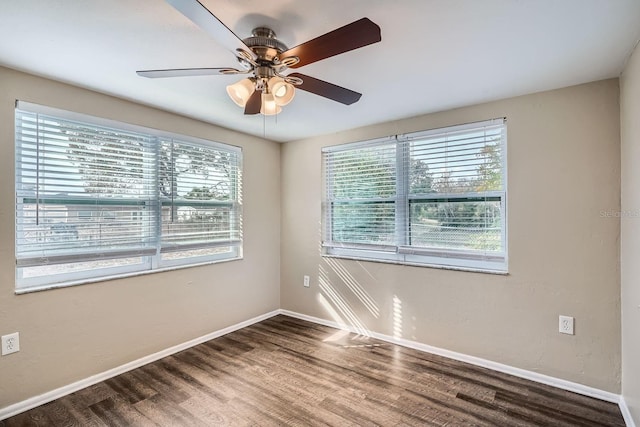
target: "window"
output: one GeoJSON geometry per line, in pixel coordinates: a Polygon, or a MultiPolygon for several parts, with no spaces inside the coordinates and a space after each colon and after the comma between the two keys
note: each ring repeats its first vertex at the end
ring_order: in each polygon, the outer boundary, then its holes
{"type": "Polygon", "coordinates": [[[16,143],[16,285],[17,291],[88,281],[110,276],[241,257],[241,150],[235,147],[123,124],[26,103],[19,101],[15,113],[16,143]]]}
{"type": "Polygon", "coordinates": [[[506,225],[506,123],[503,118],[484,122],[395,136],[382,139],[323,148],[325,191],[323,210],[323,254],[332,256],[410,264],[500,272],[507,272],[506,225]]]}

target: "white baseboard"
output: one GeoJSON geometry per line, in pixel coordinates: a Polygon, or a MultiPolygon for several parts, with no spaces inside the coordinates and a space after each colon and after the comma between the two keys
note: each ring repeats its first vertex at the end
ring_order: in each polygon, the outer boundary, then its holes
{"type": "MultiPolygon", "coordinates": [[[[158,360],[210,340],[238,330],[280,314],[363,335],[363,330],[357,330],[351,326],[287,310],[279,309],[230,326],[203,336],[169,348],[73,383],[0,409],[0,421],[108,379],[158,360]]],[[[629,410],[622,396],[581,384],[510,366],[484,359],[404,339],[365,330],[366,335],[380,340],[410,348],[446,357],[552,386],[566,390],[618,404],[628,427],[636,427],[629,410]]]]}
{"type": "Polygon", "coordinates": [[[67,395],[100,382],[166,357],[210,340],[230,333],[267,319],[280,313],[280,309],[270,312],[236,324],[155,353],[73,383],[0,409],[0,421],[23,412],[67,395]]]}
{"type": "Polygon", "coordinates": [[[280,314],[351,332],[366,335],[387,342],[453,359],[519,377],[591,397],[618,404],[624,416],[628,426],[635,427],[625,403],[623,408],[624,401],[620,395],[577,383],[522,369],[480,358],[440,348],[401,338],[397,338],[371,331],[357,330],[351,326],[287,310],[280,309],[280,314]]]}
{"type": "Polygon", "coordinates": [[[620,396],[620,400],[619,405],[625,422],[627,427],[636,427],[636,425],[633,419],[628,407],[624,398],[624,396],[620,396]]]}

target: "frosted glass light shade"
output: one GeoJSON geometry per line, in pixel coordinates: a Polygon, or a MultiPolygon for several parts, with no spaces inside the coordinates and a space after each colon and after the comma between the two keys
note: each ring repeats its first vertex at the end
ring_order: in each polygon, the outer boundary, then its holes
{"type": "Polygon", "coordinates": [[[261,108],[260,113],[264,115],[274,115],[279,113],[282,111],[281,107],[277,104],[273,94],[269,93],[264,93],[263,91],[262,96],[262,104],[261,108]]]}
{"type": "Polygon", "coordinates": [[[278,77],[274,77],[269,80],[269,84],[270,92],[273,94],[276,104],[280,106],[284,106],[288,104],[293,99],[295,94],[295,90],[294,86],[290,84],[285,82],[283,78],[278,77]]]}
{"type": "Polygon", "coordinates": [[[226,89],[229,96],[237,105],[244,108],[248,100],[255,90],[253,82],[249,79],[244,79],[234,84],[227,86],[226,89]]]}

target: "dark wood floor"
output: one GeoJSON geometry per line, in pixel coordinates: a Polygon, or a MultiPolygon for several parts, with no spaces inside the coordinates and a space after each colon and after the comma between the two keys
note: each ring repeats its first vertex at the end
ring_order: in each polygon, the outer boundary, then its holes
{"type": "Polygon", "coordinates": [[[334,426],[428,426],[625,426],[618,405],[605,402],[463,363],[352,334],[344,335],[334,329],[284,316],[277,316],[126,373],[0,422],[0,426],[192,426],[230,425],[235,426],[329,425],[334,426]]]}

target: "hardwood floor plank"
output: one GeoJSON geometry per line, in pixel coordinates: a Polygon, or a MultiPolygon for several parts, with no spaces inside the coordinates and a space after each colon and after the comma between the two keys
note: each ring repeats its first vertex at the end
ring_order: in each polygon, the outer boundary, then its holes
{"type": "Polygon", "coordinates": [[[133,404],[157,394],[157,391],[137,379],[131,372],[128,372],[103,382],[112,389],[118,396],[126,398],[129,403],[133,404]]]}
{"type": "Polygon", "coordinates": [[[188,399],[191,396],[185,390],[173,381],[171,377],[162,370],[156,365],[150,364],[133,371],[132,374],[137,380],[148,383],[147,384],[165,399],[174,403],[181,403],[188,399]]]}
{"type": "Polygon", "coordinates": [[[143,415],[135,409],[125,397],[118,396],[116,397],[110,397],[102,401],[96,403],[90,406],[91,411],[95,413],[107,426],[114,427],[141,426],[143,427],[152,426],[157,426],[157,424],[143,415]]]}
{"type": "Polygon", "coordinates": [[[49,426],[54,425],[48,414],[48,404],[33,409],[3,421],[7,427],[28,426],[32,426],[36,427],[43,426],[49,426]]]}
{"type": "Polygon", "coordinates": [[[161,395],[155,395],[147,399],[141,401],[134,404],[136,410],[149,419],[162,426],[187,426],[202,427],[210,425],[173,401],[166,399],[161,395]]]}
{"type": "Polygon", "coordinates": [[[75,425],[85,427],[105,427],[106,425],[96,414],[87,407],[78,407],[71,404],[63,398],[59,400],[66,406],[69,413],[75,422],[70,424],[60,424],[66,426],[71,426],[75,425]]]}
{"type": "Polygon", "coordinates": [[[439,356],[390,344],[367,336],[352,334],[286,316],[277,316],[180,352],[0,422],[0,426],[212,426],[468,426],[625,426],[617,405],[439,356]]]}

